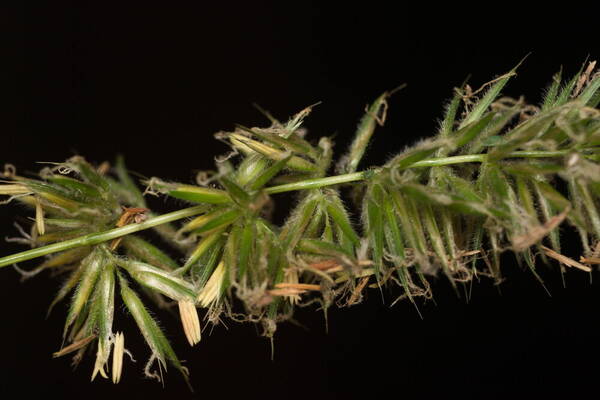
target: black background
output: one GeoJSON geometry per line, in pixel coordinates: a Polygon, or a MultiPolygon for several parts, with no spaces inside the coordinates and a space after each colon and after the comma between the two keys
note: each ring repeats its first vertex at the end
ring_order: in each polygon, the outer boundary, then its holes
{"type": "MultiPolygon", "coordinates": [[[[445,102],[469,73],[474,87],[506,71],[532,52],[505,93],[537,102],[545,86],[562,64],[566,73],[575,73],[587,57],[599,56],[593,15],[583,8],[556,11],[555,15],[526,15],[519,7],[473,14],[434,8],[418,12],[370,2],[356,6],[297,2],[233,2],[192,7],[164,5],[108,6],[96,1],[96,5],[40,6],[5,13],[1,83],[6,102],[0,127],[0,163],[12,162],[22,171],[38,171],[37,161],[58,161],[78,153],[96,163],[124,153],[130,168],[143,175],[191,182],[195,170],[211,168],[214,156],[227,150],[211,134],[239,122],[248,125],[267,124],[251,103],[258,103],[282,119],[317,101],[323,101],[305,123],[313,137],[334,135],[337,149],[345,149],[366,104],[384,91],[405,82],[409,86],[391,99],[388,120],[370,147],[365,166],[382,162],[396,151],[435,130],[445,102]]],[[[186,359],[199,398],[352,398],[362,393],[404,395],[493,398],[528,394],[539,396],[582,393],[594,389],[599,359],[597,318],[600,295],[587,274],[571,271],[563,290],[556,265],[541,271],[553,296],[549,298],[529,273],[521,272],[510,257],[505,258],[506,281],[499,289],[486,280],[474,286],[471,304],[457,298],[442,278],[435,283],[436,303],[420,304],[423,321],[408,302],[389,307],[395,293],[370,292],[363,305],[329,312],[329,333],[325,333],[322,312],[300,309],[296,318],[306,329],[288,323],[281,326],[275,340],[275,361],[270,360],[270,344],[251,326],[232,323],[205,332],[201,344],[190,351],[175,316],[156,312],[181,358],[186,359]]],[[[122,382],[117,386],[102,380],[89,383],[93,359],[89,358],[73,374],[68,359],[51,360],[51,353],[59,348],[65,305],[45,321],[45,310],[60,282],[39,277],[20,284],[18,273],[6,267],[0,277],[0,397],[41,394],[66,398],[99,398],[107,396],[188,397],[188,392],[175,370],[169,372],[165,388],[141,377],[148,351],[124,312],[117,313],[117,329],[125,329],[127,345],[134,353],[138,363],[126,363],[122,382]]],[[[17,206],[0,207],[1,237],[16,234],[11,222],[17,206]]],[[[18,246],[2,243],[2,255],[19,250],[18,246]]]]}

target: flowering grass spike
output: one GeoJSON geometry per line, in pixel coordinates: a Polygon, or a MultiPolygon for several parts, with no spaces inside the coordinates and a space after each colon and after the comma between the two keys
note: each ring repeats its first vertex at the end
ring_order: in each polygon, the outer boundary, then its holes
{"type": "Polygon", "coordinates": [[[313,108],[307,107],[284,124],[269,115],[271,126],[264,128],[239,126],[232,132],[217,132],[216,137],[229,143],[233,152],[217,160],[215,170],[202,173],[195,185],[154,178],[135,183],[120,157],[112,167],[105,163],[95,166],[79,156],[44,167],[36,178],[19,176],[14,166],[6,164],[0,191],[5,203],[17,202],[31,208],[32,225],[17,241],[32,248],[0,259],[0,268],[44,256],[36,267],[17,268],[26,278],[53,269],[69,274],[49,308],[66,299],[69,303],[60,347],[53,356],[73,355],[76,365],[86,352],[96,356],[91,379],[99,375],[119,383],[123,367],[124,333],[114,333],[122,317],[114,308],[124,305],[151,351],[144,373],[161,381],[169,365],[180,371],[187,383],[190,375],[147,306],[148,300],[160,308],[178,306],[183,331],[191,347],[200,342],[201,331],[198,308],[213,325],[225,318],[261,324],[264,336],[273,337],[278,323],[292,317],[295,307],[317,301],[324,310],[333,305],[347,306],[359,303],[366,288],[398,287],[398,299],[405,298],[417,305],[417,297],[431,298],[433,276],[442,275],[455,289],[470,284],[474,277],[486,275],[500,283],[502,276],[500,254],[511,250],[521,266],[538,279],[540,264],[556,265],[560,274],[590,272],[600,259],[600,75],[592,62],[565,83],[557,73],[540,106],[501,96],[501,91],[516,72],[516,68],[473,91],[468,85],[456,89],[437,133],[395,155],[386,164],[360,170],[363,154],[378,125],[384,124],[391,92],[382,94],[366,110],[349,150],[334,164],[332,139],[325,137],[315,140],[306,137],[302,124],[313,108]],[[282,226],[272,223],[271,212],[278,193],[298,191],[297,201],[282,226]],[[159,215],[146,205],[145,193],[190,203],[189,207],[159,215]],[[575,257],[563,254],[560,227],[567,224],[577,230],[583,254],[575,257]],[[147,229],[155,230],[154,240],[144,234],[147,229]]]}

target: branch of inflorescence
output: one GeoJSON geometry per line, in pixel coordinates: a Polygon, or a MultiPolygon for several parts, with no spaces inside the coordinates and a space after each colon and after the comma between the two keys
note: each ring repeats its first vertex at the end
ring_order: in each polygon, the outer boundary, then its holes
{"type": "MultiPolygon", "coordinates": [[[[380,167],[360,172],[307,180],[266,188],[265,192],[269,194],[274,194],[293,191],[317,188],[345,183],[348,183],[370,179],[382,170],[380,167]]],[[[411,164],[408,168],[417,168],[443,166],[457,164],[479,162],[486,162],[488,154],[475,154],[473,155],[465,155],[435,158],[425,159],[411,164]]],[[[549,158],[563,156],[569,153],[572,150],[559,150],[555,151],[516,151],[509,154],[506,158],[549,158]]],[[[596,153],[600,152],[600,148],[589,148],[581,151],[584,153],[596,153]]]]}
{"type": "MultiPolygon", "coordinates": [[[[87,235],[10,255],[0,258],[0,268],[50,254],[78,247],[98,244],[118,238],[126,235],[199,214],[206,211],[205,205],[200,205],[179,210],[148,219],[142,222],[87,235]]],[[[318,188],[372,179],[382,168],[375,168],[359,172],[306,180],[292,183],[269,187],[263,190],[268,194],[275,194],[287,192],[318,188]]],[[[475,162],[485,162],[488,154],[475,154],[425,159],[411,164],[409,168],[433,167],[475,162]]],[[[568,154],[570,150],[560,150],[556,151],[518,151],[510,153],[507,158],[547,158],[563,156],[568,154]]],[[[598,153],[600,148],[583,149],[584,153],[598,153]]]]}
{"type": "Polygon", "coordinates": [[[78,247],[98,244],[133,233],[178,220],[196,215],[206,211],[205,205],[199,205],[179,210],[148,219],[142,222],[108,230],[101,232],[89,234],[72,239],[25,251],[0,258],[0,267],[4,267],[9,265],[54,253],[78,247]]]}

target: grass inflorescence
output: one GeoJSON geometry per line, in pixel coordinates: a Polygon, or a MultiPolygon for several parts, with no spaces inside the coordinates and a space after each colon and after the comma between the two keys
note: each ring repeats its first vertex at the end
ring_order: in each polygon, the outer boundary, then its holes
{"type": "Polygon", "coordinates": [[[233,152],[217,160],[215,171],[205,171],[196,185],[168,181],[155,177],[139,183],[132,179],[120,157],[112,167],[105,163],[95,167],[80,156],[44,168],[36,178],[21,177],[11,165],[5,167],[0,194],[32,208],[32,228],[17,239],[32,249],[0,258],[0,268],[44,256],[37,268],[19,271],[27,278],[47,270],[61,270],[69,274],[49,309],[64,299],[70,302],[63,332],[63,343],[55,357],[73,354],[76,363],[88,351],[96,356],[91,380],[99,375],[108,379],[107,368],[112,365],[112,382],[119,383],[126,348],[125,333],[114,331],[114,308],[117,295],[133,318],[152,353],[144,373],[161,381],[169,363],[181,372],[187,382],[189,374],[146,305],[146,299],[161,307],[177,304],[186,338],[192,347],[202,339],[198,308],[206,310],[206,320],[216,324],[224,317],[261,324],[265,336],[273,337],[278,323],[291,318],[296,306],[316,301],[324,308],[357,304],[368,287],[398,286],[398,298],[416,299],[431,296],[431,276],[442,275],[454,288],[471,284],[474,277],[487,275],[499,283],[502,279],[501,253],[512,250],[520,264],[541,281],[537,270],[542,263],[558,266],[561,275],[569,268],[589,273],[600,260],[600,75],[591,63],[565,83],[557,74],[539,107],[522,100],[499,96],[502,89],[516,73],[514,69],[474,91],[467,85],[456,89],[437,134],[406,149],[381,166],[360,170],[361,158],[378,125],[384,124],[390,93],[384,93],[368,107],[349,149],[334,166],[332,139],[309,140],[301,126],[313,107],[307,107],[284,124],[271,116],[269,128],[237,126],[233,132],[220,132],[215,136],[230,143],[233,152]],[[298,200],[281,227],[271,222],[271,211],[278,193],[297,191],[298,200]],[[159,216],[146,205],[145,194],[169,197],[189,203],[189,207],[159,216]],[[563,240],[559,228],[566,223],[577,230],[583,254],[577,259],[562,254],[563,240]],[[164,243],[156,246],[142,233],[152,228],[164,243]],[[178,251],[183,261],[168,256],[178,251]]]}

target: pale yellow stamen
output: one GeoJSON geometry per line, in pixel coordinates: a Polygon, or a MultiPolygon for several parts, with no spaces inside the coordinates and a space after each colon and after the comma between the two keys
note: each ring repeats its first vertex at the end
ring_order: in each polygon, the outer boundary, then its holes
{"type": "Polygon", "coordinates": [[[201,338],[201,333],[200,324],[196,308],[193,302],[189,300],[181,300],[178,304],[179,306],[180,316],[185,334],[188,341],[191,346],[193,346],[199,342],[201,338]]]}
{"type": "Polygon", "coordinates": [[[120,381],[122,370],[124,350],[124,335],[121,331],[115,335],[115,339],[113,351],[112,376],[112,380],[114,384],[118,384],[120,381]]]}
{"type": "Polygon", "coordinates": [[[221,291],[222,283],[225,271],[225,267],[223,261],[221,261],[208,280],[206,284],[198,296],[197,301],[204,307],[209,307],[218,297],[221,291]]]}
{"type": "Polygon", "coordinates": [[[35,216],[37,229],[40,235],[44,235],[45,233],[44,213],[43,210],[40,200],[37,196],[35,199],[36,203],[36,209],[35,207],[36,212],[35,216]]]}
{"type": "Polygon", "coordinates": [[[0,185],[0,195],[19,195],[31,193],[31,190],[30,190],[25,186],[21,184],[7,184],[5,185],[0,185]]]}
{"type": "Polygon", "coordinates": [[[94,369],[92,374],[91,381],[94,380],[98,372],[99,372],[102,377],[106,379],[109,378],[104,370],[104,366],[106,363],[106,355],[104,350],[102,346],[102,343],[99,339],[98,343],[98,347],[94,369]]]}

